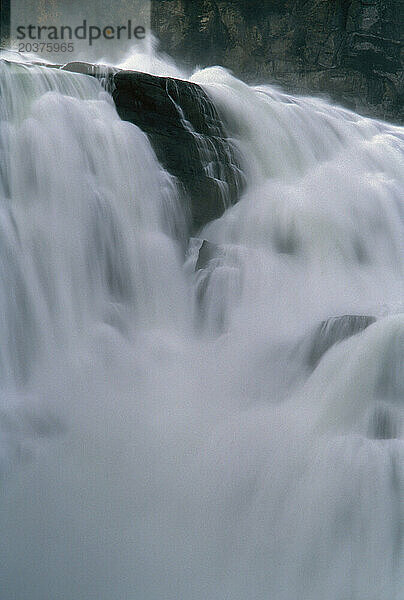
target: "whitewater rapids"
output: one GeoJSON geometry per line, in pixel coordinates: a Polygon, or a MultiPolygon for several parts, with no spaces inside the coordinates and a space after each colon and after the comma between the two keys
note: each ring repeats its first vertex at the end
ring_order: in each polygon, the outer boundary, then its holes
{"type": "MultiPolygon", "coordinates": [[[[145,135],[134,125],[120,121],[111,98],[95,78],[1,60],[0,73],[0,599],[9,600],[404,600],[403,494],[404,490],[403,400],[404,396],[404,128],[368,119],[318,99],[293,97],[269,86],[249,87],[220,68],[205,69],[191,76],[211,97],[242,157],[247,184],[242,200],[191,240],[184,254],[187,225],[175,180],[162,170],[145,135]],[[332,346],[311,368],[306,355],[321,321],[347,314],[376,318],[365,330],[332,346]],[[202,239],[210,243],[211,260],[197,268],[202,239]]],[[[137,69],[142,56],[125,63],[137,69]]]]}

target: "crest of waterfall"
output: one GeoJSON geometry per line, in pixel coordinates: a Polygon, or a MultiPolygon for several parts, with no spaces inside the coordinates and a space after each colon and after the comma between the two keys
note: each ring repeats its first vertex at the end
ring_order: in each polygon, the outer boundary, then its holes
{"type": "MultiPolygon", "coordinates": [[[[9,61],[0,61],[0,591],[2,600],[105,600],[130,598],[176,600],[402,600],[404,587],[403,509],[404,475],[404,281],[403,128],[365,118],[320,99],[294,97],[269,86],[249,87],[218,67],[206,69],[191,76],[210,95],[242,159],[247,185],[241,200],[190,240],[185,258],[181,253],[186,224],[173,180],[161,168],[144,133],[119,119],[110,97],[95,78],[9,61]]],[[[125,64],[164,73],[164,58],[147,61],[136,55],[125,64]]]]}
{"type": "Polygon", "coordinates": [[[95,79],[54,69],[3,62],[0,66],[1,126],[1,219],[3,251],[1,261],[2,283],[1,289],[2,341],[0,359],[3,381],[10,376],[12,380],[28,370],[32,360],[23,356],[28,352],[37,357],[50,345],[65,344],[88,327],[89,321],[104,322],[124,320],[132,313],[153,321],[176,318],[169,305],[185,306],[185,293],[167,279],[162,295],[160,285],[167,276],[159,257],[163,251],[169,262],[179,265],[177,251],[172,241],[174,229],[179,227],[181,216],[173,182],[159,166],[146,136],[136,127],[119,119],[111,100],[95,79]]]}

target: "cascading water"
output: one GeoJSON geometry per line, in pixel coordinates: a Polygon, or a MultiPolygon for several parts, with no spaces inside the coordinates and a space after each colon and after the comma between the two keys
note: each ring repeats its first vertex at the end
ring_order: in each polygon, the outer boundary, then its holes
{"type": "Polygon", "coordinates": [[[403,129],[359,116],[316,99],[291,97],[269,87],[250,88],[217,67],[196,73],[191,79],[201,84],[214,101],[243,157],[248,186],[241,200],[190,242],[185,262],[179,237],[187,232],[174,181],[161,169],[144,134],[132,124],[121,122],[107,93],[91,77],[2,61],[0,76],[1,121],[0,292],[0,600],[247,600],[401,600],[404,596],[403,504],[404,290],[403,129]]]}

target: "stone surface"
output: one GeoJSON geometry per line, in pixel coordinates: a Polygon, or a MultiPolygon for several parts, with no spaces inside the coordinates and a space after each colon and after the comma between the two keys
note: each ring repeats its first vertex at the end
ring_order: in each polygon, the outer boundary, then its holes
{"type": "Polygon", "coordinates": [[[274,82],[295,93],[318,93],[328,95],[335,101],[363,113],[399,122],[404,122],[403,100],[404,90],[403,59],[404,15],[404,0],[235,0],[231,2],[218,0],[153,0],[152,26],[162,45],[162,49],[189,66],[220,64],[250,82],[274,82]]]}
{"type": "Polygon", "coordinates": [[[224,212],[225,208],[238,200],[243,183],[240,162],[235,149],[230,143],[214,106],[203,90],[195,84],[170,78],[158,77],[136,72],[122,71],[114,75],[113,98],[122,119],[135,123],[147,134],[162,165],[181,182],[186,196],[190,201],[192,229],[197,230],[209,221],[218,217],[224,212]]]}
{"type": "Polygon", "coordinates": [[[227,206],[234,204],[238,200],[244,184],[240,158],[230,140],[212,102],[200,86],[193,83],[166,77],[158,77],[136,71],[124,71],[87,63],[77,62],[65,65],[62,69],[103,78],[107,87],[111,92],[120,117],[137,125],[147,134],[160,162],[180,182],[189,216],[191,231],[195,232],[208,222],[221,216],[227,206]]]}

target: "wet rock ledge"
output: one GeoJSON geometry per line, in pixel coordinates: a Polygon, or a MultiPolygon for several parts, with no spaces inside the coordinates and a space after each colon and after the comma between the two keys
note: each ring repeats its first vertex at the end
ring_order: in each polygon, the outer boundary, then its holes
{"type": "Polygon", "coordinates": [[[190,220],[190,225],[193,232],[198,231],[206,223],[220,216],[227,206],[237,202],[243,186],[243,178],[240,160],[236,149],[227,135],[223,124],[213,103],[201,87],[193,83],[166,77],[158,77],[140,72],[102,68],[84,63],[70,63],[62,69],[104,78],[108,88],[111,92],[120,117],[135,124],[147,134],[160,162],[180,183],[190,220]]]}

